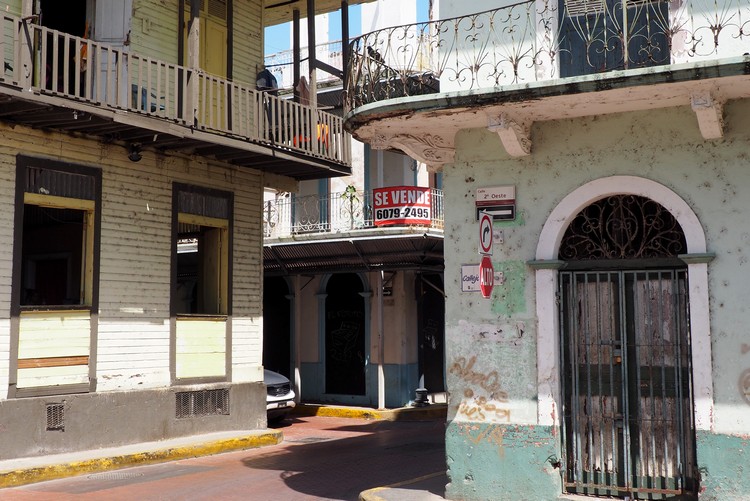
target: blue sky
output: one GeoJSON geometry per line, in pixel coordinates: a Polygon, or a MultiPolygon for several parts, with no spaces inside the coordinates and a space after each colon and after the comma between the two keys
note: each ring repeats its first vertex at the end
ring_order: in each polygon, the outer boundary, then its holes
{"type": "MultiPolygon", "coordinates": [[[[264,54],[267,55],[291,49],[290,43],[291,37],[291,23],[284,24],[266,28],[265,33],[265,47],[264,54]]],[[[353,5],[349,7],[349,33],[350,37],[355,37],[361,34],[361,10],[360,5],[353,5]]],[[[330,40],[341,40],[341,14],[340,10],[329,15],[329,20],[330,40]]],[[[428,0],[417,0],[417,18],[420,22],[428,19],[428,0]]],[[[302,34],[302,44],[305,45],[306,35],[302,34]]]]}

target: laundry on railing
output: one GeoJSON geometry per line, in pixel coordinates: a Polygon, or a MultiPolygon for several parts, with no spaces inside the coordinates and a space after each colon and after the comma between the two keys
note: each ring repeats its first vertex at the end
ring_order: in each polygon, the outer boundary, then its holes
{"type": "MultiPolygon", "coordinates": [[[[317,140],[324,152],[328,150],[329,146],[329,135],[330,129],[327,124],[317,124],[316,128],[317,130],[317,140]]],[[[310,137],[299,135],[294,138],[293,141],[294,146],[301,147],[305,149],[310,149],[306,146],[310,143],[310,137]]]]}

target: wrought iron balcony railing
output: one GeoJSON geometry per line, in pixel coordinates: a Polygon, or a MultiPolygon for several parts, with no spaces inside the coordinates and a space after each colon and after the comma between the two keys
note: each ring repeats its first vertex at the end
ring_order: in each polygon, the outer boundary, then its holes
{"type": "Polygon", "coordinates": [[[532,0],[492,10],[455,18],[383,29],[354,38],[350,44],[346,90],[346,106],[350,110],[362,105],[387,99],[438,92],[497,87],[585,74],[744,55],[750,51],[750,3],[746,0],[532,0]]]}
{"type": "MultiPolygon", "coordinates": [[[[346,191],[322,196],[315,195],[297,196],[286,194],[274,200],[266,201],[264,205],[264,234],[266,238],[276,238],[301,234],[332,233],[375,228],[373,209],[373,191],[362,192],[346,191]]],[[[443,229],[444,222],[443,199],[443,190],[430,189],[431,209],[431,221],[428,227],[434,229],[443,229]]]]}
{"type": "Polygon", "coordinates": [[[71,108],[75,109],[75,102],[111,109],[117,109],[231,137],[265,144],[349,165],[351,161],[350,136],[343,129],[341,117],[258,91],[252,86],[218,77],[200,70],[162,61],[34,24],[14,16],[4,14],[0,20],[0,56],[3,66],[0,76],[0,84],[21,90],[30,90],[29,99],[37,95],[57,96],[71,101],[71,108]]]}

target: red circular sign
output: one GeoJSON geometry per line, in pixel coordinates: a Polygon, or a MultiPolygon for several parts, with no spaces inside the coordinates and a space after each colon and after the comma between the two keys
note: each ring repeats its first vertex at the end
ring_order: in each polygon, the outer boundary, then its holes
{"type": "Polygon", "coordinates": [[[494,269],[490,257],[484,254],[480,263],[479,272],[480,291],[481,291],[483,298],[490,298],[494,284],[494,269]]]}

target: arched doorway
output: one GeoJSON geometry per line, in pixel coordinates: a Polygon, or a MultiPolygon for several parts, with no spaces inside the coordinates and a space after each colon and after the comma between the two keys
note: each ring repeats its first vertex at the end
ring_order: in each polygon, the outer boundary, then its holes
{"type": "Polygon", "coordinates": [[[292,363],[291,342],[292,338],[290,302],[287,296],[290,292],[286,280],[282,277],[266,277],[264,281],[263,306],[263,364],[265,368],[283,374],[292,380],[292,363]]]}
{"type": "Polygon", "coordinates": [[[367,382],[366,371],[367,367],[366,314],[363,282],[358,275],[351,273],[344,273],[331,276],[326,285],[324,359],[325,357],[325,394],[363,396],[367,394],[367,382]]]}
{"type": "Polygon", "coordinates": [[[689,293],[687,264],[678,257],[688,251],[685,234],[674,216],[660,204],[646,197],[630,194],[614,194],[591,203],[573,218],[562,237],[557,258],[564,263],[558,278],[563,469],[564,491],[578,494],[643,499],[665,499],[676,495],[697,496],[698,482],[696,473],[691,342],[689,328],[689,293]]]}

